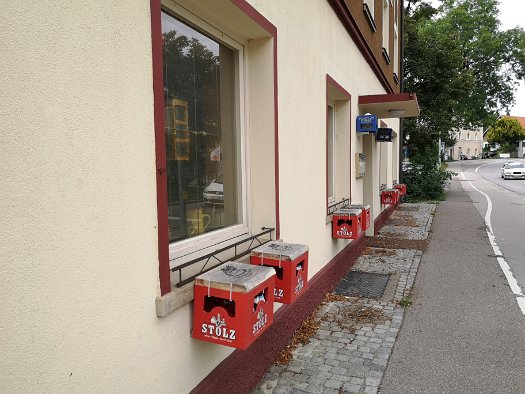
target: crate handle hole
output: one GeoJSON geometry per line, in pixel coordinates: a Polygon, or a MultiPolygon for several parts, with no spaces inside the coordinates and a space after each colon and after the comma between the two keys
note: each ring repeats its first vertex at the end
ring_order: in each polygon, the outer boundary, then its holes
{"type": "Polygon", "coordinates": [[[210,296],[205,295],[204,304],[204,308],[205,312],[210,312],[213,308],[218,307],[223,308],[230,317],[235,317],[235,301],[220,297],[210,296]]]}
{"type": "Polygon", "coordinates": [[[263,302],[266,303],[267,301],[268,288],[266,288],[263,290],[254,297],[253,306],[253,311],[255,312],[259,303],[263,302]]]}

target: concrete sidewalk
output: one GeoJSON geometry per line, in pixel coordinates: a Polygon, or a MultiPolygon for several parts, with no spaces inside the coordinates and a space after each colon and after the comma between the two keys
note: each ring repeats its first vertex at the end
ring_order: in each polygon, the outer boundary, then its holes
{"type": "MultiPolygon", "coordinates": [[[[369,240],[373,246],[367,246],[352,268],[351,274],[369,275],[366,280],[387,279],[387,283],[379,297],[366,297],[359,294],[349,297],[333,296],[325,301],[315,315],[319,328],[306,344],[293,350],[293,359],[285,365],[273,365],[253,393],[261,393],[377,393],[404,316],[405,310],[400,304],[408,300],[423,253],[420,249],[426,244],[435,208],[435,204],[402,204],[393,214],[378,236],[369,240]]],[[[363,293],[368,291],[366,284],[363,293]]]]}
{"type": "Polygon", "coordinates": [[[453,181],[452,188],[446,201],[439,203],[432,229],[431,242],[422,259],[412,297],[415,304],[407,310],[403,324],[381,386],[380,393],[525,393],[525,318],[521,312],[493,253],[485,229],[484,221],[461,186],[459,181],[453,181]]]}
{"type": "Polygon", "coordinates": [[[483,220],[458,182],[453,182],[448,199],[438,205],[426,204],[400,204],[378,236],[366,240],[368,245],[350,272],[358,274],[388,275],[388,283],[381,297],[365,297],[359,294],[353,297],[332,296],[325,301],[313,317],[319,326],[307,343],[292,350],[293,359],[288,363],[272,366],[253,393],[446,393],[525,393],[525,350],[524,343],[525,321],[515,301],[490,247],[483,220]]]}

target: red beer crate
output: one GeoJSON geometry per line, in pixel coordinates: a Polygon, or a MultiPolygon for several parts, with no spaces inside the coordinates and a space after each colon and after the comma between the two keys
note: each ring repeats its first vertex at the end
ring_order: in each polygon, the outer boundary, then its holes
{"type": "Polygon", "coordinates": [[[381,200],[382,204],[387,205],[394,205],[398,203],[399,197],[399,191],[396,189],[384,189],[381,194],[381,200]]]}
{"type": "Polygon", "coordinates": [[[370,205],[359,205],[353,204],[348,206],[348,208],[353,209],[358,209],[362,210],[362,215],[361,219],[362,231],[366,231],[370,226],[371,220],[370,205]]]}
{"type": "Polygon", "coordinates": [[[341,208],[334,212],[333,216],[332,225],[332,237],[338,239],[357,239],[362,231],[362,210],[357,209],[341,208]]]}
{"type": "Polygon", "coordinates": [[[275,268],[276,276],[274,298],[275,301],[287,304],[292,303],[305,289],[307,285],[308,275],[308,246],[299,244],[292,244],[272,241],[257,248],[252,251],[250,257],[250,263],[256,265],[263,265],[275,268]]]}
{"type": "Polygon", "coordinates": [[[405,196],[407,191],[406,184],[394,184],[393,187],[399,191],[400,196],[405,196]]]}
{"type": "Polygon", "coordinates": [[[209,271],[197,277],[195,281],[194,298],[193,337],[201,340],[228,346],[244,350],[272,324],[273,320],[275,273],[273,268],[252,265],[235,262],[228,262],[209,271]]]}

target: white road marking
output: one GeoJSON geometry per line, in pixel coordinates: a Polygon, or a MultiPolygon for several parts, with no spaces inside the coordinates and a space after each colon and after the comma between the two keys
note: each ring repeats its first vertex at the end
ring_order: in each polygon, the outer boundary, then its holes
{"type": "Polygon", "coordinates": [[[480,168],[489,164],[490,163],[485,163],[487,164],[478,165],[480,166],[476,167],[475,172],[477,173],[479,168],[480,168]]]}
{"type": "MultiPolygon", "coordinates": [[[[497,244],[495,236],[493,232],[491,221],[492,202],[489,196],[475,187],[470,181],[467,181],[470,186],[485,197],[487,201],[487,210],[485,216],[486,231],[495,255],[497,256],[497,260],[506,278],[513,293],[517,296],[516,299],[519,307],[525,316],[525,296],[519,284],[513,274],[510,267],[507,262],[502,256],[502,252],[497,244]]],[[[465,181],[465,176],[463,172],[460,172],[461,176],[465,181]]],[[[477,172],[478,166],[475,171],[477,172]]]]}

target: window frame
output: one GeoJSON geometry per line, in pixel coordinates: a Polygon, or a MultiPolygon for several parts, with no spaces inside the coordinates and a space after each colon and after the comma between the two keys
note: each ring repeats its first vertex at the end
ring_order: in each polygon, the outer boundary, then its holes
{"type": "Polygon", "coordinates": [[[345,89],[334,79],[328,74],[326,74],[326,99],[325,103],[326,123],[326,133],[325,137],[326,149],[326,202],[327,216],[329,216],[328,212],[330,205],[335,203],[341,198],[348,198],[351,202],[352,174],[352,156],[351,152],[352,142],[351,133],[352,127],[351,94],[345,89]],[[328,106],[333,105],[333,137],[333,192],[334,196],[329,196],[329,142],[328,135],[329,131],[328,106]],[[341,148],[336,142],[336,138],[340,132],[342,138],[344,133],[348,139],[348,150],[343,150],[346,157],[339,157],[341,148]],[[342,189],[337,187],[337,182],[340,177],[338,173],[342,171],[348,171],[347,177],[348,187],[347,193],[342,189]],[[337,115],[338,110],[343,111],[342,105],[345,101],[348,106],[348,125],[338,123],[338,118],[343,119],[345,114],[337,115]],[[346,167],[343,163],[347,163],[346,167]]]}
{"type": "Polygon", "coordinates": [[[399,79],[398,75],[400,74],[399,63],[399,41],[398,20],[398,16],[399,12],[398,7],[398,0],[394,0],[393,5],[394,18],[393,27],[393,72],[394,78],[397,84],[399,84],[399,79]]]}
{"type": "MultiPolygon", "coordinates": [[[[263,59],[266,63],[266,67],[271,67],[271,71],[263,77],[270,79],[271,88],[264,92],[263,96],[267,96],[264,102],[267,107],[262,113],[259,109],[251,114],[251,105],[246,108],[245,114],[250,117],[271,116],[273,120],[271,130],[273,139],[271,151],[273,153],[274,167],[272,185],[268,188],[273,190],[272,194],[274,199],[272,211],[274,215],[274,235],[276,239],[280,238],[279,176],[278,77],[277,52],[277,28],[246,0],[223,0],[221,7],[225,14],[221,16],[209,13],[192,3],[188,3],[196,16],[201,15],[209,21],[219,21],[218,25],[222,28],[226,27],[230,37],[244,37],[248,42],[248,49],[255,42],[260,46],[261,40],[269,40],[271,47],[270,52],[263,53],[263,59]],[[238,17],[243,23],[235,25],[235,30],[231,30],[228,18],[230,14],[240,12],[238,17]]],[[[161,19],[162,3],[168,1],[175,6],[179,6],[175,0],[149,0],[151,25],[152,89],[152,126],[154,131],[156,186],[157,224],[155,228],[157,233],[159,285],[160,300],[169,295],[175,290],[171,281],[172,275],[169,258],[169,231],[167,210],[168,205],[166,154],[164,124],[163,45],[161,19]]],[[[244,76],[247,90],[245,94],[246,104],[255,99],[255,108],[259,108],[257,105],[259,96],[253,96],[250,87],[255,81],[254,77],[247,73],[244,76]]],[[[246,68],[253,68],[251,57],[245,52],[246,68]]],[[[251,170],[248,162],[245,169],[247,171],[246,182],[250,182],[251,170]]],[[[250,198],[248,197],[246,208],[251,216],[250,198]]],[[[246,186],[250,191],[253,185],[246,183],[246,186]]],[[[251,134],[251,129],[246,131],[247,135],[251,134]]],[[[230,241],[225,247],[235,243],[230,241]]]]}
{"type": "Polygon", "coordinates": [[[327,98],[326,117],[326,121],[327,125],[326,130],[326,144],[327,172],[326,176],[327,182],[327,199],[328,205],[335,203],[336,199],[335,183],[336,181],[336,151],[335,147],[336,131],[336,105],[335,100],[327,98]]]}
{"type": "Polygon", "coordinates": [[[375,22],[375,0],[363,0],[363,10],[366,17],[373,32],[377,31],[377,26],[375,22]]]}
{"type": "Polygon", "coordinates": [[[388,64],[390,64],[390,49],[389,51],[390,43],[390,8],[392,5],[389,0],[382,0],[383,6],[381,7],[382,11],[382,52],[384,57],[388,64]]]}
{"type": "Polygon", "coordinates": [[[186,239],[169,243],[169,253],[170,269],[189,261],[209,252],[210,248],[249,234],[250,227],[248,209],[249,198],[248,194],[249,174],[247,151],[247,125],[245,105],[246,96],[245,75],[246,69],[245,52],[246,42],[241,39],[223,31],[200,18],[182,6],[171,1],[162,1],[161,11],[177,19],[191,28],[219,43],[231,48],[235,53],[235,67],[234,72],[235,88],[235,120],[236,136],[239,140],[239,145],[235,147],[238,155],[236,167],[239,171],[238,177],[240,181],[239,200],[242,205],[239,211],[239,223],[186,239]]]}

